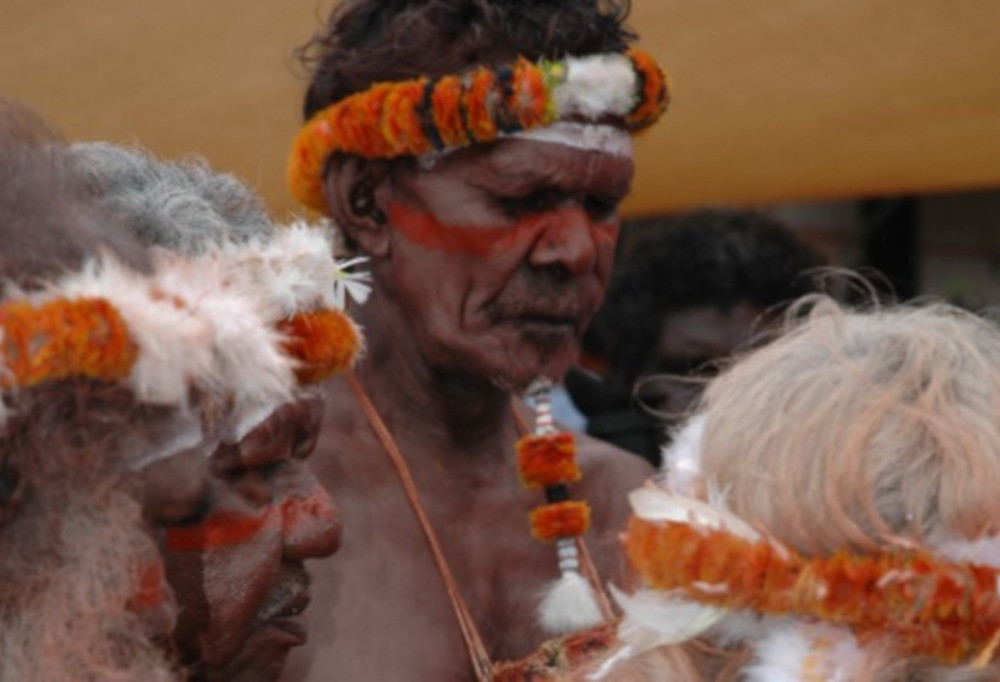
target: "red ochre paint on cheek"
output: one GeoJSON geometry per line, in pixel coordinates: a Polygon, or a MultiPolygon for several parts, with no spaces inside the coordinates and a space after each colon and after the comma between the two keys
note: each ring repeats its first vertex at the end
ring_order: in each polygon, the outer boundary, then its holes
{"type": "Polygon", "coordinates": [[[613,222],[605,222],[594,225],[593,232],[597,241],[604,245],[614,247],[617,243],[620,230],[620,226],[617,220],[613,222]]]}
{"type": "Polygon", "coordinates": [[[172,528],[168,531],[167,544],[167,551],[203,551],[246,542],[261,532],[271,519],[278,520],[270,513],[271,507],[256,515],[229,512],[223,512],[212,516],[197,526],[186,528],[172,528]]]}
{"type": "MultiPolygon", "coordinates": [[[[587,219],[580,209],[566,208],[528,216],[509,226],[493,227],[449,225],[440,222],[432,215],[403,204],[393,202],[388,205],[390,221],[409,241],[429,249],[450,253],[462,253],[478,257],[485,257],[510,250],[530,248],[544,232],[551,230],[557,232],[578,227],[578,221],[587,219]]],[[[587,223],[595,240],[615,246],[618,235],[618,225],[616,221],[594,225],[587,223]]]]}
{"type": "Polygon", "coordinates": [[[136,592],[130,597],[127,603],[127,610],[134,612],[158,608],[166,601],[165,588],[165,574],[163,565],[159,560],[146,565],[140,573],[139,585],[136,592]]]}
{"type": "Polygon", "coordinates": [[[516,226],[495,227],[477,227],[446,225],[440,222],[430,214],[421,212],[414,208],[393,202],[389,204],[389,216],[391,224],[411,242],[429,249],[448,253],[465,254],[480,257],[484,257],[513,247],[518,240],[517,230],[516,226]]]}

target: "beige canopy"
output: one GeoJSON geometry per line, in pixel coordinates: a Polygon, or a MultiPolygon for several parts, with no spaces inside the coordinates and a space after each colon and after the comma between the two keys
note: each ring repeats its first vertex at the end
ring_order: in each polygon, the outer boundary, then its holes
{"type": "MultiPolygon", "coordinates": [[[[757,203],[1000,186],[1000,3],[992,0],[839,0],[834,1],[634,0],[633,23],[642,32],[642,43],[672,72],[675,100],[662,125],[638,139],[638,176],[628,212],[651,213],[710,203],[757,203]]],[[[232,171],[259,188],[279,217],[295,207],[283,184],[288,143],[297,128],[302,79],[297,77],[291,50],[309,36],[331,3],[314,0],[42,0],[0,0],[0,91],[34,106],[72,138],[138,142],[168,158],[201,153],[216,167],[232,171]]]]}

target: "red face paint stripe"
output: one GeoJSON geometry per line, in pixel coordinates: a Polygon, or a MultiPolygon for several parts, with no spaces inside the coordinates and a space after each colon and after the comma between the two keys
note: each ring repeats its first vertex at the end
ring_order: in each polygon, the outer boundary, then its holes
{"type": "Polygon", "coordinates": [[[617,243],[620,227],[618,221],[607,223],[600,223],[594,226],[593,230],[597,239],[605,243],[613,246],[617,243]]]}
{"type": "Polygon", "coordinates": [[[126,608],[133,612],[158,608],[166,601],[165,588],[165,574],[162,562],[156,561],[145,566],[141,571],[137,590],[128,600],[126,608]]]}
{"type": "MultiPolygon", "coordinates": [[[[533,215],[520,219],[513,225],[501,227],[460,226],[443,224],[431,215],[409,206],[393,202],[388,205],[390,222],[410,241],[429,249],[450,253],[463,253],[478,257],[485,257],[515,248],[528,248],[546,230],[554,226],[567,226],[580,218],[579,209],[565,208],[533,215]]],[[[618,222],[597,224],[589,226],[595,239],[613,245],[618,239],[618,222]]]]}
{"type": "Polygon", "coordinates": [[[513,240],[514,227],[503,227],[499,228],[454,226],[442,224],[431,215],[398,203],[389,203],[389,218],[393,226],[406,236],[409,241],[429,249],[452,253],[465,253],[476,256],[484,257],[508,247],[513,240]]]}
{"type": "Polygon", "coordinates": [[[169,528],[166,544],[168,551],[201,551],[245,542],[259,533],[268,521],[268,509],[257,516],[228,512],[216,514],[197,526],[189,528],[169,528]]]}

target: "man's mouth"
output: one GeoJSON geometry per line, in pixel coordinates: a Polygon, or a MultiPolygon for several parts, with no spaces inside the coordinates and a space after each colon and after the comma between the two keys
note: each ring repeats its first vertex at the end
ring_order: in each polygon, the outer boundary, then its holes
{"type": "Polygon", "coordinates": [[[562,328],[563,329],[575,330],[579,322],[579,317],[574,315],[546,314],[547,313],[529,313],[514,316],[510,318],[515,324],[556,329],[562,328]]]}
{"type": "Polygon", "coordinates": [[[304,571],[295,573],[285,582],[281,584],[275,595],[261,614],[260,620],[264,625],[289,635],[291,639],[290,644],[294,646],[305,643],[307,635],[305,627],[299,616],[306,610],[311,600],[308,575],[304,571]]]}

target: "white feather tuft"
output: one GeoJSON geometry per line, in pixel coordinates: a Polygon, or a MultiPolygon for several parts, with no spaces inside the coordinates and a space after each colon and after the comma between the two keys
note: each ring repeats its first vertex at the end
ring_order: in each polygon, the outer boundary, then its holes
{"type": "Polygon", "coordinates": [[[598,626],[604,621],[591,585],[585,578],[575,571],[565,571],[561,578],[548,585],[538,610],[539,621],[547,632],[557,635],[583,630],[598,626]]]}
{"type": "Polygon", "coordinates": [[[848,682],[858,668],[865,654],[850,630],[829,626],[797,623],[767,630],[753,645],[757,660],[747,667],[745,674],[746,682],[848,682]]]}
{"type": "Polygon", "coordinates": [[[760,637],[762,632],[782,624],[792,622],[787,618],[776,618],[762,615],[750,610],[730,611],[725,618],[719,621],[706,635],[713,643],[721,648],[736,648],[744,642],[760,637]]]}
{"type": "Polygon", "coordinates": [[[101,297],[112,303],[125,322],[140,354],[128,380],[137,397],[145,403],[185,404],[191,385],[213,392],[222,391],[234,397],[238,404],[272,403],[288,399],[295,384],[290,358],[282,352],[282,338],[262,313],[263,298],[259,291],[242,288],[232,281],[230,267],[217,255],[190,260],[162,250],[155,253],[155,269],[151,277],[136,273],[109,256],[90,262],[43,293],[30,296],[35,304],[55,298],[101,297]]]}
{"type": "Polygon", "coordinates": [[[663,463],[662,468],[667,477],[668,484],[673,491],[679,494],[693,496],[699,492],[702,478],[701,450],[706,420],[706,416],[702,414],[693,417],[673,434],[669,444],[662,452],[663,463]]]}
{"type": "Polygon", "coordinates": [[[610,584],[611,594],[624,613],[624,618],[619,628],[619,638],[631,647],[636,654],[662,645],[675,644],[697,637],[713,626],[728,613],[725,609],[702,605],[693,601],[669,596],[653,590],[639,590],[630,596],[610,584]]]}
{"type": "Polygon", "coordinates": [[[188,397],[189,380],[214,382],[214,362],[211,344],[213,336],[210,324],[194,315],[147,278],[125,267],[113,258],[106,257],[88,263],[79,271],[59,282],[44,297],[48,299],[59,297],[70,299],[85,297],[101,297],[111,302],[127,325],[130,335],[141,351],[128,382],[138,398],[145,402],[165,404],[183,404],[188,397]]]}
{"type": "Polygon", "coordinates": [[[622,54],[604,54],[566,59],[566,77],[564,82],[556,86],[552,94],[559,119],[577,116],[595,120],[610,114],[624,116],[631,111],[635,103],[637,77],[631,60],[622,54]]]}
{"type": "Polygon", "coordinates": [[[996,568],[1000,568],[1000,535],[989,535],[972,540],[954,537],[941,540],[934,540],[929,543],[934,552],[952,561],[965,562],[996,568]]]}

